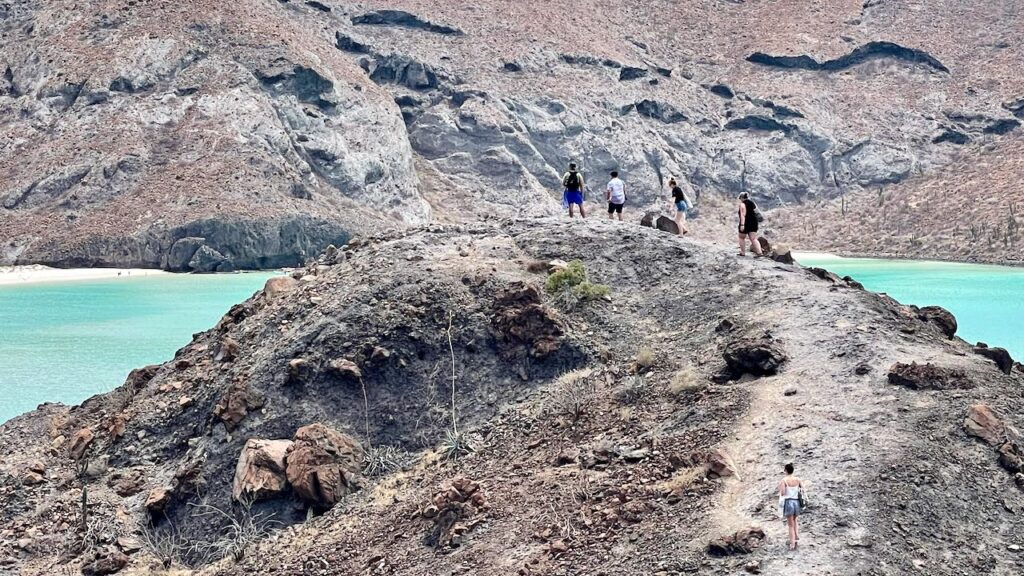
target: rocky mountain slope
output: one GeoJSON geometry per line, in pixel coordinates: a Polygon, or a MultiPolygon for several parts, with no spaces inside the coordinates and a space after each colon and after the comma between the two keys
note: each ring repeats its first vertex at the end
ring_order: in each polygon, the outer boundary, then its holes
{"type": "Polygon", "coordinates": [[[884,0],[831,2],[827,8],[806,2],[630,2],[492,1],[470,5],[409,0],[359,3],[250,0],[234,3],[89,0],[82,2],[9,2],[3,9],[3,55],[0,101],[5,182],[0,193],[1,261],[66,265],[137,265],[206,270],[300,262],[327,244],[363,230],[435,221],[466,222],[489,216],[543,216],[559,209],[558,178],[568,160],[578,161],[591,178],[591,199],[600,203],[600,182],[607,170],[620,169],[630,184],[632,206],[651,206],[670,175],[690,179],[702,198],[722,199],[749,190],[764,206],[799,205],[930,174],[958,157],[986,157],[985,146],[1019,130],[1023,13],[1019,0],[983,4],[927,0],[908,5],[884,0]]]}
{"type": "Polygon", "coordinates": [[[1024,248],[1021,228],[1024,223],[1024,205],[1020,198],[1021,183],[1024,179],[1024,140],[1017,135],[989,145],[984,156],[966,153],[944,168],[898,185],[851,193],[847,197],[776,212],[773,216],[773,229],[790,244],[842,254],[917,258],[1021,265],[1024,261],[1024,248]]]}
{"type": "Polygon", "coordinates": [[[619,574],[1018,574],[1024,566],[1024,446],[1014,426],[1021,425],[1023,372],[1001,350],[972,346],[954,337],[957,322],[943,309],[907,307],[826,273],[762,259],[738,259],[727,249],[627,224],[533,219],[486,224],[438,226],[360,239],[328,252],[292,277],[272,279],[263,292],[237,306],[165,364],[136,370],[121,388],[74,407],[48,405],[0,426],[0,569],[19,574],[619,574]],[[800,551],[787,552],[772,492],[785,462],[794,462],[810,493],[800,551]]]}

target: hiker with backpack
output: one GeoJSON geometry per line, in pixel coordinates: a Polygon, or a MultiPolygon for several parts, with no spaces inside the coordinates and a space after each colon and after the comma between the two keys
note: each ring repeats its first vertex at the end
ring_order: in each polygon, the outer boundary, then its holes
{"type": "Polygon", "coordinates": [[[688,210],[692,207],[692,203],[683,189],[674,178],[671,178],[668,183],[672,197],[672,202],[675,209],[675,220],[678,230],[678,235],[682,236],[689,232],[686,222],[688,210]]]}
{"type": "Polygon", "coordinates": [[[749,199],[748,193],[742,192],[738,197],[738,241],[739,251],[738,255],[742,257],[746,255],[746,240],[750,241],[752,251],[758,256],[764,256],[757,236],[760,220],[762,219],[753,201],[749,199]]]}
{"type": "Polygon", "coordinates": [[[620,179],[617,170],[610,173],[611,179],[607,184],[606,195],[608,203],[608,211],[609,219],[615,219],[616,213],[620,222],[622,221],[622,213],[626,198],[624,182],[620,179]]]}
{"type": "Polygon", "coordinates": [[[583,204],[583,196],[584,182],[583,175],[578,171],[576,163],[570,163],[568,172],[563,175],[562,182],[564,188],[563,201],[563,205],[568,207],[569,217],[574,218],[574,205],[579,206],[580,216],[585,219],[585,210],[583,204]]]}

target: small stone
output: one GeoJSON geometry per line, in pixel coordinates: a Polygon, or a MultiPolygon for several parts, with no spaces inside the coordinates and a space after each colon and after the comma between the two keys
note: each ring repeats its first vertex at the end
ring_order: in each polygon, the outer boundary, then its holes
{"type": "Polygon", "coordinates": [[[792,387],[787,387],[784,391],[784,396],[793,396],[797,394],[798,392],[796,388],[792,387]]]}
{"type": "Polygon", "coordinates": [[[73,436],[70,448],[70,455],[72,459],[77,460],[81,459],[85,452],[91,444],[94,438],[93,432],[88,428],[81,429],[73,436]]]}
{"type": "Polygon", "coordinates": [[[1021,546],[1016,544],[1012,544],[1008,546],[1008,550],[1015,552],[1017,552],[1021,550],[1021,546]]]}

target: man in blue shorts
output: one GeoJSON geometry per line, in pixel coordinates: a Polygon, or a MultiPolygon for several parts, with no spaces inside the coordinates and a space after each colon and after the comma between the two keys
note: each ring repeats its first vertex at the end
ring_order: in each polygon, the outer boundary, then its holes
{"type": "Polygon", "coordinates": [[[579,206],[580,216],[585,219],[585,211],[583,205],[583,198],[584,180],[582,174],[578,171],[576,163],[570,163],[569,170],[563,177],[562,181],[564,188],[563,205],[568,207],[569,215],[570,218],[574,217],[574,205],[579,206]]]}

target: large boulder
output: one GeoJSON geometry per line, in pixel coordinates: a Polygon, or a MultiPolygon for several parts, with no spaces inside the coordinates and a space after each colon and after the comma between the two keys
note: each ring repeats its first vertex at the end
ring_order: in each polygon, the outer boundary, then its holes
{"type": "Polygon", "coordinates": [[[973,349],[974,353],[985,357],[995,362],[999,369],[1006,374],[1010,374],[1014,364],[1012,357],[1006,349],[998,347],[988,347],[985,343],[979,342],[973,349]]]}
{"type": "Polygon", "coordinates": [[[245,499],[256,501],[273,498],[285,492],[288,486],[286,471],[286,455],[293,442],[289,440],[272,440],[248,439],[242,450],[237,463],[233,483],[232,496],[237,502],[245,499]]]}
{"type": "Polygon", "coordinates": [[[678,226],[674,220],[665,216],[659,216],[655,222],[655,226],[658,230],[678,235],[680,231],[678,226]]]}
{"type": "Polygon", "coordinates": [[[354,438],[336,431],[322,424],[317,423],[300,428],[294,436],[294,443],[287,449],[286,464],[286,477],[298,497],[314,509],[324,511],[331,508],[345,496],[359,489],[358,476],[362,468],[364,457],[363,449],[354,438]]]}
{"type": "Polygon", "coordinates": [[[726,375],[732,379],[737,379],[746,374],[757,376],[775,375],[781,366],[788,358],[784,350],[778,342],[767,336],[759,338],[743,338],[730,342],[726,347],[723,353],[723,357],[726,363],[726,375]]]}
{"type": "Polygon", "coordinates": [[[267,297],[273,298],[291,291],[295,289],[299,285],[298,281],[290,276],[279,276],[268,279],[265,283],[264,292],[267,297]]]}
{"type": "Polygon", "coordinates": [[[973,384],[964,371],[959,369],[937,366],[930,363],[920,364],[913,362],[909,364],[896,363],[889,369],[888,380],[890,384],[902,386],[917,390],[943,390],[972,388],[973,384]]]}
{"type": "Polygon", "coordinates": [[[951,339],[955,336],[958,326],[955,316],[947,310],[938,306],[927,306],[917,310],[919,318],[923,321],[935,324],[947,338],[951,339]]]}

